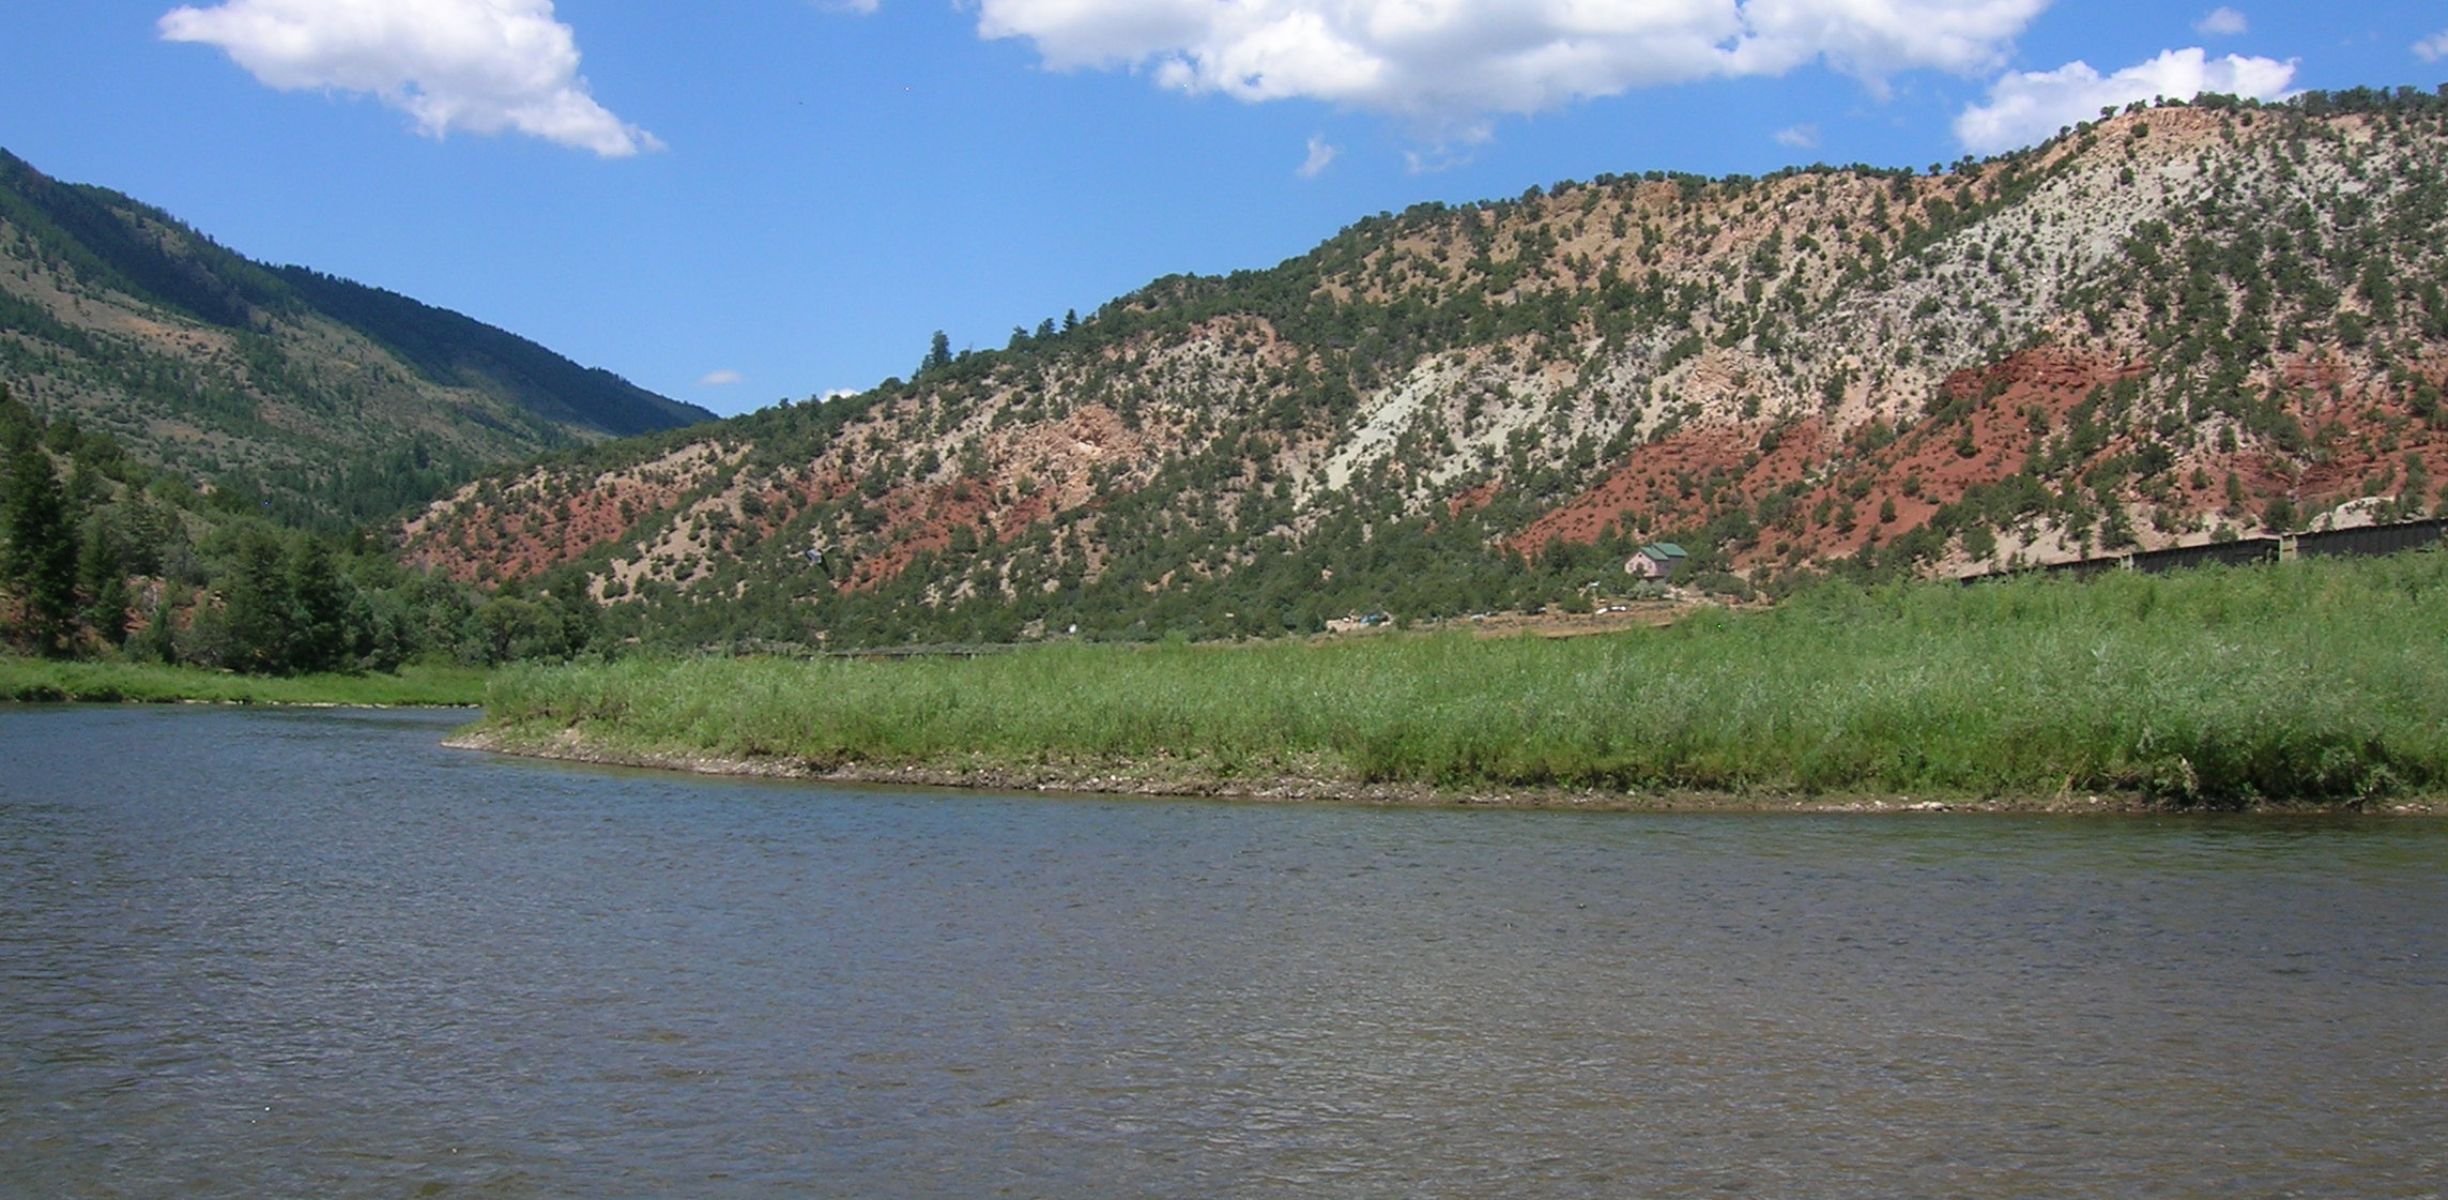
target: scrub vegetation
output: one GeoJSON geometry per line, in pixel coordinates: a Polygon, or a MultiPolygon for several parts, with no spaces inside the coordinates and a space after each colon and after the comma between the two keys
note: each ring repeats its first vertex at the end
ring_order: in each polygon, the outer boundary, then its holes
{"type": "Polygon", "coordinates": [[[1828,583],[1761,613],[1707,610],[1668,629],[1564,641],[1421,635],[1255,645],[1052,645],[971,660],[708,659],[508,668],[489,687],[489,739],[503,747],[662,761],[717,759],[778,769],[890,776],[913,768],[991,778],[999,772],[1093,786],[1102,775],[1149,770],[1230,792],[1237,782],[1300,777],[1328,785],[1395,784],[1463,794],[1518,789],[1905,794],[2022,800],[2100,791],[2181,807],[2306,802],[2357,804],[2380,796],[2437,793],[2448,777],[2448,576],[2448,553],[2426,552],[2386,560],[2306,562],[2089,581],[2026,577],[1981,585],[1828,583]]]}

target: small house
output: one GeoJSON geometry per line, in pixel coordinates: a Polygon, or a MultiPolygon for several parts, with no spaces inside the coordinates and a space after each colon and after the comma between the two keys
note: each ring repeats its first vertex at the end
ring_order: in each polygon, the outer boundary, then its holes
{"type": "Polygon", "coordinates": [[[1675,543],[1655,543],[1641,546],[1626,563],[1625,572],[1638,578],[1662,581],[1672,580],[1688,558],[1688,552],[1675,543]]]}

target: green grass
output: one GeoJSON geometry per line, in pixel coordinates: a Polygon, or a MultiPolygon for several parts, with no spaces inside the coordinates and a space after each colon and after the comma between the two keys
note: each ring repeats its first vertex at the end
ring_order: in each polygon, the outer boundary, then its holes
{"type": "Polygon", "coordinates": [[[1167,762],[1226,777],[1279,773],[1438,786],[2031,795],[2092,791],[2140,793],[2174,804],[2351,800],[2448,786],[2448,553],[2148,576],[1857,589],[1831,584],[1764,614],[1705,612],[1670,629],[1566,641],[1482,640],[1456,635],[1244,647],[1051,646],[993,658],[894,662],[737,660],[645,661],[502,671],[488,691],[489,721],[515,739],[577,728],[592,745],[646,753],[779,759],[811,765],[1072,767],[1167,762]]]}
{"type": "Polygon", "coordinates": [[[489,672],[475,668],[410,666],[393,675],[376,674],[281,677],[245,676],[196,668],[132,663],[55,661],[0,654],[0,702],[182,702],[372,706],[457,706],[481,703],[489,672]]]}

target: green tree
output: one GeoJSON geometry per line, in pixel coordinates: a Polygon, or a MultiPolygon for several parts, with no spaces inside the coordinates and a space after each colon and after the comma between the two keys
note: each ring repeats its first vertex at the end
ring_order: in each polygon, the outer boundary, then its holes
{"type": "Polygon", "coordinates": [[[47,455],[30,439],[24,439],[9,460],[2,515],[7,544],[0,558],[0,586],[15,595],[20,618],[19,638],[47,657],[64,653],[70,648],[75,600],[77,545],[68,517],[65,497],[47,455]]]}
{"type": "Polygon", "coordinates": [[[1966,554],[1977,563],[1988,563],[1994,556],[1998,547],[1998,540],[1990,527],[1982,523],[1975,523],[1965,528],[1961,535],[1961,543],[1966,554]]]}
{"type": "Polygon", "coordinates": [[[284,644],[283,662],[288,670],[304,672],[337,671],[351,665],[353,590],[337,570],[329,547],[319,537],[300,538],[286,558],[284,581],[291,613],[284,644]]]}
{"type": "Polygon", "coordinates": [[[566,656],[568,649],[567,632],[560,613],[553,606],[513,596],[499,595],[485,602],[476,612],[476,621],[483,639],[485,661],[496,664],[524,659],[566,656]]]}
{"type": "Polygon", "coordinates": [[[172,581],[163,585],[145,626],[127,644],[132,655],[144,660],[173,664],[179,661],[177,616],[190,597],[185,584],[172,581]]]}
{"type": "Polygon", "coordinates": [[[919,376],[951,365],[953,361],[948,335],[943,330],[938,330],[933,333],[929,348],[918,370],[919,376]]]}
{"type": "Polygon", "coordinates": [[[240,534],[230,569],[220,588],[220,645],[208,647],[221,666],[247,673],[273,674],[282,672],[289,663],[289,629],[294,613],[281,543],[270,531],[250,527],[240,534]]]}
{"type": "Polygon", "coordinates": [[[162,573],[167,561],[186,552],[185,532],[174,510],[145,492],[131,489],[111,510],[115,552],[119,555],[121,568],[128,574],[153,575],[162,573]]]}
{"type": "Polygon", "coordinates": [[[98,519],[88,520],[77,558],[76,591],[84,602],[81,612],[83,620],[113,646],[122,645],[126,641],[130,600],[123,565],[106,524],[98,519]]]}
{"type": "Polygon", "coordinates": [[[39,420],[32,410],[14,398],[4,385],[0,385],[0,461],[12,460],[20,451],[39,443],[39,420]]]}

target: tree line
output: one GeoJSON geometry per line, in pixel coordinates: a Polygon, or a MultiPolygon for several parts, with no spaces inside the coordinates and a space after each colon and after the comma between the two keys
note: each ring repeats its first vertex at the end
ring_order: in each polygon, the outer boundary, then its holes
{"type": "Polygon", "coordinates": [[[414,660],[490,664],[522,659],[567,658],[586,651],[600,640],[600,612],[581,579],[574,577],[510,585],[492,594],[396,563],[379,537],[362,529],[346,535],[283,525],[267,516],[231,511],[185,481],[136,463],[112,438],[80,429],[73,420],[48,421],[0,387],[0,647],[45,657],[124,658],[260,674],[389,671],[414,660]]]}

